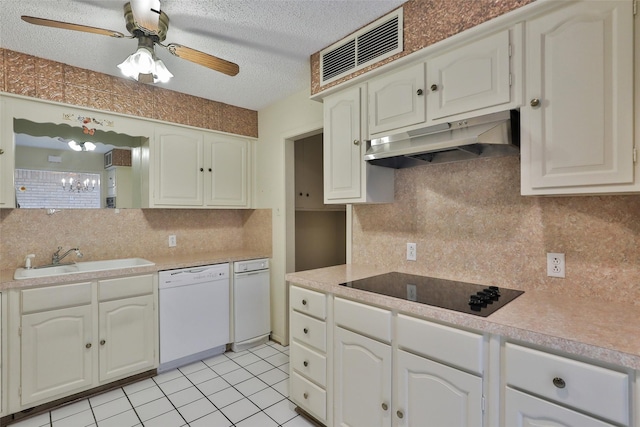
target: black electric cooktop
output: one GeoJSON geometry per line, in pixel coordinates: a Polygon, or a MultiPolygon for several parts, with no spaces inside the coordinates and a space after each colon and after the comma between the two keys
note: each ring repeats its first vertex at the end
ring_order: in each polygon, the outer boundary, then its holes
{"type": "Polygon", "coordinates": [[[340,284],[344,286],[429,305],[485,317],[493,313],[523,293],[523,291],[495,287],[409,274],[396,272],[384,274],[340,284]]]}

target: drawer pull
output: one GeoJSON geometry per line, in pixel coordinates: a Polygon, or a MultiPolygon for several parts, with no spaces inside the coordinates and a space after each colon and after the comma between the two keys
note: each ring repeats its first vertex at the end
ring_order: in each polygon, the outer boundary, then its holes
{"type": "Polygon", "coordinates": [[[540,99],[536,98],[535,98],[530,101],[530,105],[533,107],[538,107],[540,104],[540,99]]]}
{"type": "Polygon", "coordinates": [[[303,393],[303,397],[305,400],[308,399],[308,394],[309,393],[305,392],[303,393]]]}
{"type": "Polygon", "coordinates": [[[305,360],[303,363],[304,367],[308,367],[309,363],[309,362],[305,360]]]}
{"type": "Polygon", "coordinates": [[[105,341],[104,339],[100,341],[100,345],[105,345],[106,343],[106,339],[105,341]]]}
{"type": "Polygon", "coordinates": [[[308,334],[308,328],[304,328],[303,330],[304,334],[308,334]]]}
{"type": "Polygon", "coordinates": [[[92,346],[92,344],[90,343],[88,343],[84,346],[88,349],[90,349],[92,346]]]}
{"type": "Polygon", "coordinates": [[[302,305],[305,306],[307,305],[307,303],[306,299],[303,299],[302,301],[302,305]]]}
{"type": "Polygon", "coordinates": [[[565,382],[562,378],[558,377],[554,377],[556,378],[553,378],[553,383],[556,387],[561,389],[566,387],[566,383],[565,382]]]}
{"type": "Polygon", "coordinates": [[[404,415],[402,411],[398,410],[397,413],[396,412],[398,418],[402,419],[404,415]]]}
{"type": "Polygon", "coordinates": [[[388,410],[388,406],[386,402],[385,404],[384,401],[381,406],[384,411],[387,411],[388,410]]]}

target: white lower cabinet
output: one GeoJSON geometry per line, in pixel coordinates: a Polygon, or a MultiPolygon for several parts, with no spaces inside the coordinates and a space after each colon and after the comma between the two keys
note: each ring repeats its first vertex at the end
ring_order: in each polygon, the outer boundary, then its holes
{"type": "Polygon", "coordinates": [[[334,426],[349,427],[376,427],[391,426],[392,420],[391,384],[392,384],[391,346],[336,326],[334,356],[335,360],[334,391],[334,426]]]}
{"type": "Polygon", "coordinates": [[[505,395],[505,419],[504,426],[513,427],[613,427],[614,425],[587,416],[561,406],[524,393],[518,391],[507,387],[505,395]]]}
{"type": "Polygon", "coordinates": [[[328,424],[328,415],[331,406],[327,396],[327,386],[329,382],[327,375],[329,362],[326,355],[329,338],[326,325],[327,313],[327,295],[295,286],[290,286],[290,328],[291,338],[290,361],[290,399],[303,410],[321,422],[328,424]]]}
{"type": "Polygon", "coordinates": [[[483,412],[482,407],[483,387],[482,378],[406,352],[399,350],[395,353],[396,357],[395,365],[396,396],[394,405],[397,422],[393,425],[415,427],[433,426],[462,427],[483,427],[483,412]]]}
{"type": "Polygon", "coordinates": [[[505,343],[503,360],[506,403],[505,408],[505,427],[517,426],[572,427],[621,425],[630,426],[630,380],[628,372],[621,372],[580,361],[511,343],[505,343]],[[613,422],[612,424],[597,420],[595,417],[613,422]]]}
{"type": "Polygon", "coordinates": [[[67,396],[153,369],[157,366],[157,316],[156,312],[157,284],[152,274],[97,281],[56,285],[32,289],[11,291],[10,320],[19,326],[16,334],[9,334],[10,348],[8,366],[12,392],[9,396],[9,412],[15,412],[67,396]]]}
{"type": "Polygon", "coordinates": [[[89,304],[81,306],[40,312],[22,316],[21,375],[21,405],[28,405],[35,402],[40,402],[84,389],[92,385],[94,360],[92,321],[93,307],[89,304]]]}
{"type": "Polygon", "coordinates": [[[635,373],[627,369],[604,366],[507,341],[503,338],[392,311],[387,309],[291,285],[290,301],[291,313],[290,391],[291,401],[329,427],[638,427],[640,420],[632,415],[639,396],[635,373]]]}
{"type": "Polygon", "coordinates": [[[118,379],[132,372],[141,371],[154,368],[154,345],[155,339],[154,324],[154,307],[152,294],[137,297],[99,303],[100,347],[99,354],[100,382],[118,379]]]}

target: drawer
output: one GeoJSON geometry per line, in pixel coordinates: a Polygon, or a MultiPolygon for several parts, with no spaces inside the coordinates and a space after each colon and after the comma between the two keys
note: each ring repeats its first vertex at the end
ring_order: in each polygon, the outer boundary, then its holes
{"type": "Polygon", "coordinates": [[[326,318],[326,295],[322,293],[309,290],[291,285],[290,292],[290,305],[295,310],[320,319],[325,320],[326,318]]]}
{"type": "Polygon", "coordinates": [[[389,343],[391,342],[391,312],[383,309],[339,298],[335,298],[334,312],[336,324],[350,330],[361,333],[370,337],[389,343]]]}
{"type": "Polygon", "coordinates": [[[21,291],[22,303],[22,314],[59,309],[64,308],[90,304],[92,303],[92,297],[91,282],[80,283],[61,285],[53,285],[48,287],[25,290],[21,291]]]}
{"type": "Polygon", "coordinates": [[[314,347],[322,352],[326,352],[326,323],[324,322],[297,312],[293,312],[291,318],[291,335],[294,339],[306,344],[314,347]]]}
{"type": "Polygon", "coordinates": [[[322,421],[326,421],[326,409],[327,399],[325,390],[305,379],[294,371],[290,379],[290,399],[310,414],[322,421]]]}
{"type": "Polygon", "coordinates": [[[629,379],[627,374],[513,344],[507,343],[505,347],[505,373],[506,383],[511,386],[540,396],[568,406],[626,425],[629,421],[629,379]]]}
{"type": "Polygon", "coordinates": [[[400,348],[413,352],[455,367],[461,368],[480,375],[483,373],[483,339],[482,335],[399,314],[397,318],[397,341],[400,348]]]}
{"type": "Polygon", "coordinates": [[[100,280],[98,283],[98,298],[100,302],[105,301],[152,294],[153,292],[153,275],[144,275],[142,276],[135,276],[104,280],[100,280]]]}
{"type": "Polygon", "coordinates": [[[321,386],[326,387],[326,356],[302,345],[296,342],[292,342],[291,345],[290,363],[294,370],[305,377],[321,386]]]}
{"type": "Polygon", "coordinates": [[[544,400],[520,392],[507,387],[505,395],[505,426],[539,426],[539,420],[551,420],[556,421],[552,424],[543,424],[556,426],[560,425],[567,426],[592,427],[614,427],[614,425],[596,419],[544,400]]]}

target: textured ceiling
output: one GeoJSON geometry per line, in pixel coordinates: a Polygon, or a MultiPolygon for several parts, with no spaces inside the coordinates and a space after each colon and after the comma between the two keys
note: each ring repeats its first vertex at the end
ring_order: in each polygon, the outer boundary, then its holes
{"type": "MultiPolygon", "coordinates": [[[[169,83],[161,85],[168,89],[254,110],[258,110],[309,86],[310,74],[309,59],[311,55],[399,6],[404,0],[194,0],[163,0],[162,9],[171,19],[165,43],[177,43],[238,63],[241,72],[233,78],[193,63],[175,57],[161,47],[156,47],[156,53],[175,76],[169,83]]],[[[20,20],[22,14],[114,30],[127,34],[123,13],[124,0],[0,0],[0,47],[116,76],[121,76],[116,66],[137,48],[137,42],[131,39],[115,39],[110,37],[31,25],[20,20]]]]}

